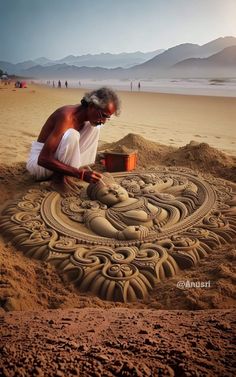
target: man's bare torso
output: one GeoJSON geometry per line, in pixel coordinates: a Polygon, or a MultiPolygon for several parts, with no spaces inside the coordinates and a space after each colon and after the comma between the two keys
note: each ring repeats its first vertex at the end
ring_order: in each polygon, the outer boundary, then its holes
{"type": "Polygon", "coordinates": [[[45,143],[52,133],[57,135],[59,138],[65,133],[67,129],[72,128],[79,130],[83,129],[84,123],[81,124],[78,119],[78,114],[80,109],[80,105],[68,105],[58,109],[48,118],[46,122],[42,128],[37,141],[43,143],[45,143]]]}

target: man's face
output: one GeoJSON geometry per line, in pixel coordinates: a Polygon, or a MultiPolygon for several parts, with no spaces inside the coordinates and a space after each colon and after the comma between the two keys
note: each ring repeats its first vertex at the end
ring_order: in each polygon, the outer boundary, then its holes
{"type": "Polygon", "coordinates": [[[88,119],[92,125],[92,126],[96,126],[95,127],[101,124],[105,124],[105,123],[112,115],[116,110],[115,106],[113,102],[111,102],[105,107],[107,108],[102,109],[92,104],[91,104],[89,108],[88,119]]]}

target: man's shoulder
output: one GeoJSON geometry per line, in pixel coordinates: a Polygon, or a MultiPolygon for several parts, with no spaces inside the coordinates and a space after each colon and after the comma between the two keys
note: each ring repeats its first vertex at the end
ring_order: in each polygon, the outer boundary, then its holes
{"type": "Polygon", "coordinates": [[[71,116],[74,110],[74,106],[72,105],[65,105],[55,110],[53,114],[51,115],[54,119],[59,120],[65,120],[71,116]]]}
{"type": "Polygon", "coordinates": [[[65,105],[61,107],[59,107],[59,108],[55,110],[54,114],[57,114],[66,115],[72,111],[73,106],[71,105],[65,105]]]}

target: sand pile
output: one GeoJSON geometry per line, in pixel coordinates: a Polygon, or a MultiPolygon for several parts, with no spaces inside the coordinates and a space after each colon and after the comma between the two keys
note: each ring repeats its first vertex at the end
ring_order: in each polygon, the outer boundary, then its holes
{"type": "Polygon", "coordinates": [[[183,165],[206,173],[210,173],[217,176],[234,181],[236,181],[236,158],[228,155],[210,146],[206,143],[200,143],[193,141],[183,147],[181,147],[174,151],[167,154],[164,160],[168,164],[179,165],[183,165]]]}
{"type": "Polygon", "coordinates": [[[227,155],[224,153],[210,146],[206,143],[199,143],[195,141],[192,141],[184,147],[177,148],[160,144],[146,139],[139,135],[131,133],[114,143],[106,144],[101,147],[102,151],[108,151],[128,153],[134,150],[138,150],[138,167],[146,168],[158,165],[179,166],[185,166],[205,173],[209,173],[222,178],[234,181],[236,181],[236,157],[227,155]]]}
{"type": "Polygon", "coordinates": [[[120,145],[115,146],[115,148],[112,148],[112,152],[124,154],[130,154],[136,151],[135,149],[132,149],[120,144],[120,145]]]}
{"type": "Polygon", "coordinates": [[[139,135],[130,133],[128,135],[116,142],[104,145],[100,148],[105,152],[111,151],[119,153],[123,151],[129,151],[131,152],[137,149],[138,153],[138,167],[147,167],[151,165],[158,165],[163,163],[165,155],[176,150],[176,148],[163,145],[159,143],[150,141],[139,135]]]}

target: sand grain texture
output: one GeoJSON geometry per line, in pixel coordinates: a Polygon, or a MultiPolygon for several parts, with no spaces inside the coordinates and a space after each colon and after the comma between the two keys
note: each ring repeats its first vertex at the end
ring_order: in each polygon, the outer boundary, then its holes
{"type": "Polygon", "coordinates": [[[158,311],[140,310],[132,311],[125,309],[114,310],[92,309],[87,308],[82,310],[46,311],[42,313],[28,312],[22,317],[21,313],[10,313],[0,318],[3,338],[1,345],[2,357],[0,363],[0,372],[2,376],[81,376],[85,377],[120,376],[134,377],[181,376],[234,376],[235,368],[233,357],[235,349],[229,335],[235,328],[235,321],[232,311],[187,312],[173,311],[158,311]]]}

